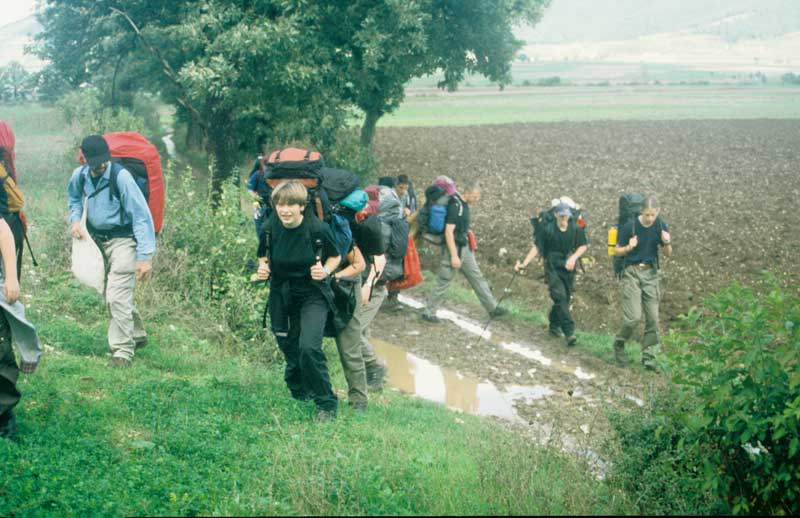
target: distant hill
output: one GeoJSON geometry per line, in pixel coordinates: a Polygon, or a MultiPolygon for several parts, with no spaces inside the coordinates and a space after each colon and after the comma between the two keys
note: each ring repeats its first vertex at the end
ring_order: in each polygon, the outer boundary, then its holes
{"type": "Polygon", "coordinates": [[[43,29],[33,14],[19,21],[0,27],[0,66],[4,66],[13,61],[18,61],[29,71],[35,71],[41,69],[45,63],[36,57],[24,53],[24,47],[32,42],[32,37],[43,29]]]}
{"type": "Polygon", "coordinates": [[[800,0],[554,0],[536,28],[524,27],[516,31],[517,36],[527,42],[524,53],[535,61],[590,61],[691,64],[707,68],[747,70],[752,68],[768,70],[773,73],[800,68],[800,0]]]}
{"type": "Polygon", "coordinates": [[[729,42],[735,42],[741,39],[769,39],[800,31],[800,1],[796,0],[552,0],[551,6],[545,13],[540,23],[534,28],[522,28],[517,34],[529,44],[542,43],[566,43],[578,41],[595,41],[624,40],[662,33],[683,32],[692,34],[717,36],[729,42]]]}

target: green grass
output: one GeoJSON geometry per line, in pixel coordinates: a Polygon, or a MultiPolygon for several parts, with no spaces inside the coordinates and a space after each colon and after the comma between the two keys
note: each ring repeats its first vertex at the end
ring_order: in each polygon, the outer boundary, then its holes
{"type": "MultiPolygon", "coordinates": [[[[155,279],[137,289],[137,300],[149,332],[150,344],[138,353],[130,370],[107,369],[106,310],[100,296],[70,280],[65,187],[74,163],[74,139],[53,110],[34,106],[0,107],[0,118],[13,123],[17,138],[17,155],[31,228],[31,238],[41,264],[36,270],[26,263],[22,287],[30,319],[36,325],[47,352],[36,374],[19,379],[23,398],[17,409],[20,429],[18,442],[0,441],[0,515],[52,516],[322,514],[573,514],[634,512],[628,497],[594,478],[584,464],[555,450],[538,447],[495,423],[452,412],[443,407],[388,391],[374,398],[366,415],[354,414],[343,404],[337,421],[320,425],[313,424],[313,405],[292,401],[283,382],[281,362],[253,354],[235,354],[224,342],[247,348],[207,309],[214,301],[182,299],[155,279]]],[[[326,347],[334,385],[342,395],[345,384],[335,350],[329,342],[326,347]]]]}
{"type": "Polygon", "coordinates": [[[382,118],[378,124],[383,127],[424,126],[441,126],[568,121],[708,119],[800,118],[800,89],[791,87],[767,86],[712,86],[555,87],[509,88],[502,92],[490,89],[467,89],[451,94],[444,92],[409,93],[405,101],[395,113],[382,118]]]}

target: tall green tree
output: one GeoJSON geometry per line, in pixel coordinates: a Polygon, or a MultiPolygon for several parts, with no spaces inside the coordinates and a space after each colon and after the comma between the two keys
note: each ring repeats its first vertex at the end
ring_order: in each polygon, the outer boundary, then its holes
{"type": "Polygon", "coordinates": [[[14,103],[25,100],[30,93],[30,74],[19,62],[13,61],[4,67],[0,68],[0,94],[3,100],[9,101],[14,103]]]}
{"type": "Polygon", "coordinates": [[[318,44],[313,35],[314,21],[303,8],[305,1],[235,0],[178,1],[102,0],[47,0],[38,18],[45,28],[39,39],[38,52],[75,85],[89,83],[106,92],[110,103],[125,98],[125,91],[146,90],[159,93],[202,129],[209,154],[216,162],[214,181],[215,190],[230,175],[242,149],[253,151],[256,143],[267,135],[279,141],[306,137],[323,147],[333,141],[335,131],[344,124],[344,111],[329,47],[318,44]]]}
{"type": "Polygon", "coordinates": [[[337,0],[318,3],[323,37],[334,50],[336,61],[346,79],[344,95],[362,110],[365,117],[361,134],[362,146],[371,147],[377,122],[384,115],[392,112],[404,101],[406,84],[412,79],[440,71],[445,75],[438,87],[453,91],[468,73],[479,73],[503,86],[511,82],[511,61],[524,43],[513,36],[514,25],[535,25],[551,0],[337,0]]]}

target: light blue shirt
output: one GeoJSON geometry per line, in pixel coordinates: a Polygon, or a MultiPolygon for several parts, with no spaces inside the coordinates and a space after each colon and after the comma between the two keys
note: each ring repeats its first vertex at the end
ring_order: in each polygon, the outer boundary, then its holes
{"type": "Polygon", "coordinates": [[[70,223],[78,222],[82,217],[84,198],[90,196],[98,189],[104,191],[89,199],[87,221],[90,226],[99,231],[110,231],[121,226],[131,226],[137,245],[137,261],[149,261],[155,251],[156,244],[153,220],[143,194],[130,173],[124,169],[119,172],[117,179],[119,198],[109,195],[110,186],[106,187],[111,179],[111,162],[95,187],[90,176],[89,166],[78,167],[73,173],[67,188],[70,223]],[[84,176],[83,193],[80,192],[80,176],[84,176]],[[122,211],[122,220],[119,218],[122,211]]]}

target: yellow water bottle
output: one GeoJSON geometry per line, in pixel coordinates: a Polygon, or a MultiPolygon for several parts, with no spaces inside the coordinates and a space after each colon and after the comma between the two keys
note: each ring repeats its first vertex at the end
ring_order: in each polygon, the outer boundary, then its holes
{"type": "Polygon", "coordinates": [[[616,255],[614,251],[617,243],[618,233],[618,229],[617,225],[611,225],[608,230],[608,255],[612,256],[616,255]]]}

